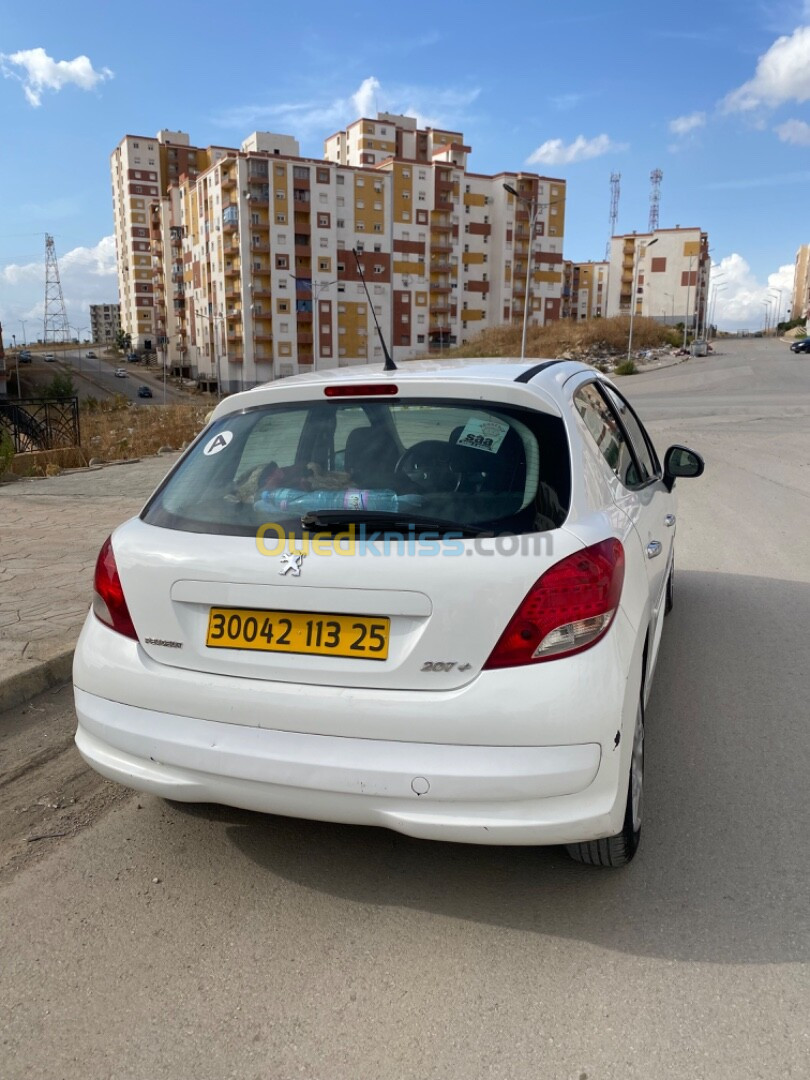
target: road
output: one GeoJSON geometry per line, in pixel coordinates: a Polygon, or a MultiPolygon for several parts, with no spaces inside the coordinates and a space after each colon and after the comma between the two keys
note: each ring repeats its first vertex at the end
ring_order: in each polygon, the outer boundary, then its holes
{"type": "MultiPolygon", "coordinates": [[[[163,382],[161,373],[138,364],[128,364],[120,358],[110,359],[104,356],[101,348],[95,349],[96,358],[87,358],[89,346],[56,352],[57,361],[46,363],[41,359],[42,353],[32,351],[32,364],[20,369],[23,376],[28,373],[41,377],[49,377],[61,370],[68,370],[72,374],[80,399],[84,400],[90,397],[103,398],[121,394],[139,405],[163,404],[163,382]],[[137,393],[139,385],[149,385],[153,398],[139,398],[137,393]],[[127,378],[115,378],[115,371],[119,366],[128,372],[127,378]]],[[[191,401],[189,394],[176,388],[169,382],[166,388],[166,402],[171,404],[191,401]]]]}
{"type": "Polygon", "coordinates": [[[752,340],[723,345],[724,354],[621,380],[660,445],[682,440],[706,454],[705,477],[680,484],[677,587],[648,712],[645,832],[641,853],[626,871],[600,872],[569,862],[559,850],[495,849],[423,843],[380,831],[274,818],[214,807],[191,808],[133,795],[89,776],[68,743],[73,721],[68,690],[52,693],[0,721],[6,794],[0,801],[2,954],[0,1074],[6,1079],[73,1078],[392,1080],[490,1080],[770,1080],[806,1077],[810,1058],[808,960],[808,641],[810,634],[810,359],[793,357],[780,343],[752,340]]]}

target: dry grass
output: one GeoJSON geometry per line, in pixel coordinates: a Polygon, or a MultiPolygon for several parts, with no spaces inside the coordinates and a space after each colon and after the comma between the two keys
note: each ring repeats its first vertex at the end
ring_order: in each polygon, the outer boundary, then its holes
{"type": "Polygon", "coordinates": [[[152,455],[165,446],[178,450],[193,439],[203,427],[207,413],[211,411],[211,404],[153,405],[147,408],[140,408],[126,403],[125,399],[117,398],[110,403],[104,402],[81,411],[81,446],[88,460],[92,458],[108,461],[152,455]]]}
{"type": "MultiPolygon", "coordinates": [[[[584,355],[609,357],[626,352],[629,333],[629,317],[620,316],[579,322],[564,320],[551,323],[544,327],[528,327],[526,355],[533,358],[555,358],[566,352],[575,357],[584,355]]],[[[522,326],[494,327],[485,331],[464,345],[442,352],[443,357],[504,357],[520,355],[522,326]]],[[[641,350],[677,344],[677,332],[651,319],[639,318],[634,319],[633,336],[634,348],[641,350]]]]}

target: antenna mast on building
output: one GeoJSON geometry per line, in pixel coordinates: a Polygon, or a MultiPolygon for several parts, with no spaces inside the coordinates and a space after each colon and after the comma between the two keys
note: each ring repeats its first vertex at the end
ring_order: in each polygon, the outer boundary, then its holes
{"type": "Polygon", "coordinates": [[[60,279],[58,266],[53,237],[46,233],[46,265],[44,327],[43,340],[45,344],[69,341],[69,326],[60,279]]]}
{"type": "Polygon", "coordinates": [[[611,195],[610,204],[610,214],[609,218],[610,226],[610,233],[606,248],[605,261],[609,261],[610,257],[611,239],[616,232],[618,216],[621,174],[612,172],[610,178],[611,195]]]}
{"type": "Polygon", "coordinates": [[[651,186],[650,197],[650,206],[648,228],[648,232],[652,232],[658,228],[659,222],[660,188],[663,175],[662,169],[654,169],[650,175],[651,186]]]}

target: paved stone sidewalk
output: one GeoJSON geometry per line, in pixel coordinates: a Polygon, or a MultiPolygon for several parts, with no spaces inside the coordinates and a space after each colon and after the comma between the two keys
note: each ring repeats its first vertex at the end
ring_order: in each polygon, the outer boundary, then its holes
{"type": "Polygon", "coordinates": [[[91,601],[93,569],[100,546],[115,526],[136,513],[178,456],[174,454],[74,472],[47,479],[26,480],[0,486],[0,710],[69,673],[70,657],[91,601]]]}

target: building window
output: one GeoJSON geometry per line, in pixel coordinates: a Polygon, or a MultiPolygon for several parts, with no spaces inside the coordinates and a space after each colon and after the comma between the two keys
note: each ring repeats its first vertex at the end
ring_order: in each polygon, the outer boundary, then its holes
{"type": "Polygon", "coordinates": [[[330,228],[330,214],[325,212],[319,212],[317,216],[317,221],[318,227],[326,228],[330,228]]]}
{"type": "Polygon", "coordinates": [[[289,257],[286,255],[276,255],[275,260],[275,265],[276,269],[289,269],[289,257]]]}
{"type": "Polygon", "coordinates": [[[318,183],[329,183],[329,170],[326,168],[316,168],[316,179],[318,183]]]}

